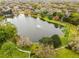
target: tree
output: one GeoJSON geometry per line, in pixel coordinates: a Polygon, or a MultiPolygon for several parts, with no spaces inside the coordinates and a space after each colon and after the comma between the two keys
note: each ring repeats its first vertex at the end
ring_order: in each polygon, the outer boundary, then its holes
{"type": "Polygon", "coordinates": [[[46,44],[51,45],[52,44],[51,39],[50,37],[43,37],[43,38],[39,40],[39,42],[45,44],[43,45],[48,45],[46,44]]]}
{"type": "Polygon", "coordinates": [[[66,18],[65,16],[64,21],[65,22],[66,22],[70,23],[74,25],[79,25],[79,13],[75,12],[72,12],[70,16],[66,18]]]}
{"type": "Polygon", "coordinates": [[[61,46],[61,44],[60,37],[58,35],[54,35],[50,37],[43,37],[43,38],[39,40],[39,42],[44,44],[45,45],[53,45],[55,49],[56,48],[57,48],[61,46]]]}
{"type": "Polygon", "coordinates": [[[50,38],[52,38],[52,40],[54,48],[57,48],[61,46],[61,41],[59,36],[58,35],[54,35],[50,38]]]}
{"type": "Polygon", "coordinates": [[[13,24],[9,23],[3,23],[5,24],[0,24],[0,45],[1,45],[8,40],[16,36],[16,31],[17,33],[15,26],[13,24]]]}

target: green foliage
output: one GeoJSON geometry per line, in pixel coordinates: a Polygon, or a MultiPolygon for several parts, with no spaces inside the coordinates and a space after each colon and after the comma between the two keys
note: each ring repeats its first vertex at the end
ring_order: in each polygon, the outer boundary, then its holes
{"type": "Polygon", "coordinates": [[[76,36],[73,40],[69,42],[66,48],[67,48],[79,54],[79,37],[76,36]]]}
{"type": "Polygon", "coordinates": [[[79,13],[75,12],[72,12],[70,16],[66,18],[64,18],[64,22],[66,22],[70,23],[74,25],[78,25],[79,23],[79,13]]]}
{"type": "Polygon", "coordinates": [[[55,57],[56,54],[54,50],[53,46],[49,46],[49,45],[44,46],[43,44],[35,44],[32,46],[32,50],[31,57],[34,58],[50,58],[55,57]]]}
{"type": "Polygon", "coordinates": [[[68,41],[69,37],[69,29],[68,28],[64,28],[64,30],[62,30],[64,34],[65,35],[61,36],[61,40],[63,46],[64,45],[68,44],[69,40],[68,41]]]}
{"type": "Polygon", "coordinates": [[[59,16],[60,20],[64,15],[64,13],[62,12],[55,12],[54,11],[53,16],[59,16]]]}
{"type": "Polygon", "coordinates": [[[75,21],[79,20],[79,13],[75,12],[75,14],[73,11],[73,14],[72,12],[70,16],[71,20],[75,21]]]}
{"type": "Polygon", "coordinates": [[[56,51],[57,53],[56,58],[79,58],[79,54],[77,54],[71,50],[70,50],[63,48],[61,49],[60,49],[56,51]]]}
{"type": "Polygon", "coordinates": [[[54,15],[47,15],[50,20],[52,20],[53,16],[54,15]]]}
{"type": "Polygon", "coordinates": [[[17,50],[16,45],[13,43],[9,41],[5,43],[4,43],[1,48],[0,53],[0,58],[23,58],[28,57],[28,53],[22,52],[17,50]]]}
{"type": "Polygon", "coordinates": [[[54,48],[57,48],[61,46],[62,45],[61,42],[60,37],[57,35],[53,35],[51,38],[53,39],[50,41],[53,41],[53,44],[54,48]]]}
{"type": "Polygon", "coordinates": [[[39,42],[47,45],[53,45],[55,49],[56,47],[57,49],[60,45],[61,47],[61,43],[60,38],[58,35],[54,35],[50,37],[43,37],[43,38],[39,40],[39,42]]]}
{"type": "Polygon", "coordinates": [[[2,45],[1,49],[5,51],[6,52],[11,52],[16,49],[16,47],[14,43],[10,42],[6,42],[2,45]]]}
{"type": "Polygon", "coordinates": [[[38,41],[44,44],[52,44],[54,42],[52,42],[50,37],[44,37],[38,41]]]}
{"type": "Polygon", "coordinates": [[[46,10],[42,11],[40,12],[42,13],[40,13],[42,17],[47,16],[48,11],[46,10]]]}
{"type": "Polygon", "coordinates": [[[0,21],[2,21],[5,17],[4,16],[0,16],[0,21]]]}
{"type": "Polygon", "coordinates": [[[39,48],[40,50],[42,45],[42,44],[37,43],[33,43],[31,47],[31,51],[32,51],[39,48]]]}
{"type": "Polygon", "coordinates": [[[15,26],[9,23],[3,23],[5,24],[0,24],[0,44],[2,44],[8,40],[14,37],[15,35],[16,37],[16,30],[15,26]]]}

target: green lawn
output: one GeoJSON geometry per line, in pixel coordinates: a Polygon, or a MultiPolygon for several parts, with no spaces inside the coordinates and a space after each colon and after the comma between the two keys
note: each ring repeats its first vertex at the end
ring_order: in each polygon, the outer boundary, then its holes
{"type": "Polygon", "coordinates": [[[11,53],[9,52],[5,52],[2,50],[0,50],[0,58],[29,58],[29,54],[27,53],[22,52],[15,50],[11,53]]]}
{"type": "Polygon", "coordinates": [[[9,41],[5,42],[1,47],[0,52],[0,58],[28,58],[29,57],[29,53],[18,50],[19,49],[15,47],[18,47],[13,43],[9,41]]]}
{"type": "Polygon", "coordinates": [[[58,50],[57,53],[58,53],[56,57],[57,58],[79,58],[79,54],[75,53],[74,51],[63,48],[63,49],[58,50]]]}
{"type": "Polygon", "coordinates": [[[6,16],[0,16],[0,21],[2,21],[5,17],[6,16]]]}

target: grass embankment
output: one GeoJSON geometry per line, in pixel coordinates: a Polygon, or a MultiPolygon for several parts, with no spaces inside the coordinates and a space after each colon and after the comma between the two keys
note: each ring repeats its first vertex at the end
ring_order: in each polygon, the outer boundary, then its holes
{"type": "Polygon", "coordinates": [[[57,50],[57,54],[56,58],[79,58],[79,54],[75,53],[74,51],[64,48],[57,50]]]}
{"type": "Polygon", "coordinates": [[[8,52],[2,53],[5,51],[1,50],[0,51],[0,58],[29,58],[29,54],[27,53],[21,52],[17,50],[14,50],[13,53],[9,54],[8,52]],[[8,54],[7,55],[7,53],[8,53],[8,54]]]}
{"type": "MultiPolygon", "coordinates": [[[[10,42],[5,42],[2,46],[0,50],[0,58],[29,58],[29,53],[25,52],[23,51],[25,50],[19,51],[21,50],[17,50],[19,49],[15,47],[17,47],[14,43],[10,42]]],[[[27,50],[26,49],[26,51],[27,51],[27,50]]]]}
{"type": "Polygon", "coordinates": [[[5,17],[6,16],[0,16],[0,21],[2,21],[5,17]]]}

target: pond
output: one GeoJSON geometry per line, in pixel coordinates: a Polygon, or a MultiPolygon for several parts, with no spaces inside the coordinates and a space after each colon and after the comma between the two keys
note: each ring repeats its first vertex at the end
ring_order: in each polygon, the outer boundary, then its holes
{"type": "Polygon", "coordinates": [[[18,33],[18,35],[23,36],[29,37],[32,41],[37,41],[43,37],[51,36],[55,34],[62,35],[63,35],[63,31],[62,33],[61,29],[57,28],[55,28],[53,24],[49,24],[48,22],[43,21],[38,18],[37,19],[30,17],[32,16],[28,16],[26,17],[25,15],[21,14],[19,16],[12,18],[14,19],[8,18],[7,17],[7,21],[10,22],[16,26],[18,33]]]}

